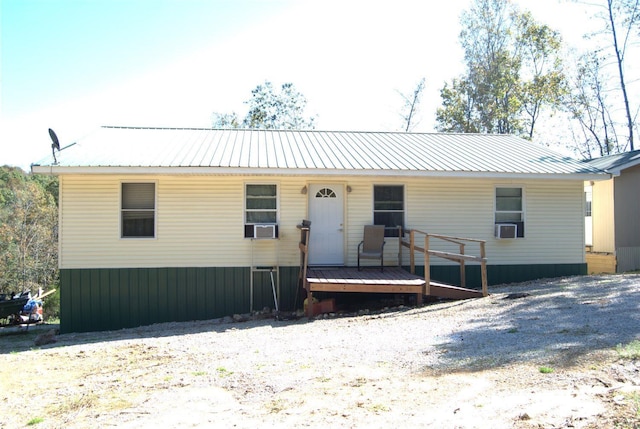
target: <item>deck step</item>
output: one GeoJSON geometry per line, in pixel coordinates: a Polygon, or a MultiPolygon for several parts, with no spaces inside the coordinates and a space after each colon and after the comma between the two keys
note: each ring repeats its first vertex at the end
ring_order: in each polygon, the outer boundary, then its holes
{"type": "Polygon", "coordinates": [[[478,290],[464,288],[452,285],[445,284],[436,282],[430,282],[429,295],[430,296],[449,299],[462,299],[479,298],[483,297],[482,291],[478,290]]]}

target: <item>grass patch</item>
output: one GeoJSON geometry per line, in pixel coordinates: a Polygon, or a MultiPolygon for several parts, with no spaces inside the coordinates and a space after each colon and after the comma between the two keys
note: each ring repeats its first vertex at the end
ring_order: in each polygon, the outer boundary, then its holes
{"type": "Polygon", "coordinates": [[[275,414],[279,413],[285,409],[285,404],[283,400],[279,399],[275,400],[273,400],[267,405],[267,409],[268,409],[270,413],[275,414]]]}
{"type": "Polygon", "coordinates": [[[366,384],[367,383],[367,379],[363,377],[359,377],[357,378],[351,382],[346,384],[347,386],[354,387],[360,387],[366,384]]]}
{"type": "Polygon", "coordinates": [[[625,345],[620,344],[616,346],[616,350],[620,357],[627,359],[640,359],[640,340],[635,340],[625,345]]]}
{"type": "Polygon", "coordinates": [[[132,402],[127,398],[122,398],[116,395],[104,392],[104,394],[84,394],[66,398],[60,404],[48,407],[52,415],[63,416],[75,415],[88,412],[97,413],[101,411],[110,411],[126,409],[132,407],[132,402]]]}
{"type": "Polygon", "coordinates": [[[636,411],[636,417],[640,417],[640,393],[638,392],[630,392],[624,394],[627,401],[632,404],[632,405],[636,411]]]}
{"type": "Polygon", "coordinates": [[[207,375],[207,372],[203,371],[196,371],[191,373],[193,374],[191,375],[196,376],[203,376],[207,375]]]}
{"type": "Polygon", "coordinates": [[[227,377],[232,375],[233,373],[233,371],[229,371],[229,370],[223,367],[219,367],[215,369],[219,377],[227,377]]]}
{"type": "Polygon", "coordinates": [[[84,409],[89,409],[94,407],[97,405],[98,397],[92,394],[93,395],[87,395],[75,396],[67,400],[58,406],[55,411],[55,414],[60,415],[65,415],[78,412],[84,409]]]}
{"type": "Polygon", "coordinates": [[[377,404],[373,404],[370,408],[370,410],[376,413],[385,412],[389,412],[390,410],[390,408],[386,405],[378,403],[377,404]]]}
{"type": "Polygon", "coordinates": [[[27,422],[27,426],[33,426],[37,424],[42,423],[44,420],[44,418],[40,417],[37,417],[33,418],[27,422]]]}
{"type": "Polygon", "coordinates": [[[101,405],[101,408],[108,411],[115,410],[120,410],[129,408],[133,405],[132,404],[129,400],[120,398],[112,398],[111,400],[106,403],[101,405]]]}
{"type": "Polygon", "coordinates": [[[549,374],[554,372],[554,369],[550,367],[545,366],[541,366],[540,368],[539,366],[539,372],[543,374],[549,374]]]}

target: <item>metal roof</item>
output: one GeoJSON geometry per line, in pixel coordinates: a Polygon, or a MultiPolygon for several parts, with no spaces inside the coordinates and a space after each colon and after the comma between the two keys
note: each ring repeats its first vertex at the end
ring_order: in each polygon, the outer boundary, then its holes
{"type": "Polygon", "coordinates": [[[585,162],[595,168],[616,174],[619,174],[621,170],[640,164],[640,150],[636,150],[634,151],[626,152],[602,157],[591,160],[585,162]]]}
{"type": "Polygon", "coordinates": [[[158,173],[261,174],[407,175],[480,176],[494,175],[503,176],[543,175],[547,177],[571,177],[597,175],[603,173],[589,165],[557,153],[542,146],[514,136],[504,135],[383,132],[346,132],[278,130],[237,130],[169,128],[103,127],[56,153],[57,162],[50,156],[31,166],[33,172],[59,174],[74,173],[158,173]]]}

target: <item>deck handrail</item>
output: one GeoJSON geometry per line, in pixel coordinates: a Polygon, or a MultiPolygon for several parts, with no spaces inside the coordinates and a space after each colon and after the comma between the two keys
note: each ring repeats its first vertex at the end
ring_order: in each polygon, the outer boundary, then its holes
{"type": "Polygon", "coordinates": [[[424,253],[424,264],[426,296],[430,294],[430,257],[434,256],[460,263],[460,278],[461,286],[465,288],[466,282],[466,275],[465,262],[467,261],[480,263],[481,269],[481,277],[482,293],[485,298],[488,294],[487,281],[487,271],[486,266],[487,262],[486,253],[485,240],[436,234],[429,233],[415,229],[409,229],[409,243],[404,240],[402,232],[400,232],[400,241],[401,247],[408,247],[410,250],[410,272],[415,275],[415,251],[424,253]],[[430,238],[433,238],[453,243],[459,246],[460,253],[446,252],[430,249],[430,238]],[[465,247],[467,243],[479,244],[479,250],[480,256],[469,255],[465,253],[465,247]],[[424,235],[424,247],[420,247],[416,245],[416,233],[424,235]]]}

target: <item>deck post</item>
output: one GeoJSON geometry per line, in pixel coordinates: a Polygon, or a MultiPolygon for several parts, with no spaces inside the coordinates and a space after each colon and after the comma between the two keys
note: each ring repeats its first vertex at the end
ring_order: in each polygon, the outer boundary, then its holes
{"type": "Polygon", "coordinates": [[[397,228],[398,228],[398,266],[402,268],[402,243],[403,235],[402,226],[399,225],[397,228]]]}
{"type": "Polygon", "coordinates": [[[425,289],[425,295],[430,296],[430,265],[429,242],[429,235],[425,233],[424,254],[424,267],[425,289]]]}
{"type": "Polygon", "coordinates": [[[415,275],[415,232],[414,230],[410,230],[410,273],[415,275]]]}
{"type": "Polygon", "coordinates": [[[482,293],[485,298],[488,294],[487,281],[487,272],[486,259],[485,242],[481,240],[480,245],[481,268],[481,273],[482,293]]]}
{"type": "Polygon", "coordinates": [[[308,262],[308,254],[310,234],[310,228],[311,222],[307,220],[303,220],[302,224],[296,227],[301,230],[301,238],[299,244],[299,248],[301,253],[300,264],[300,270],[298,280],[298,288],[302,287],[305,289],[307,296],[307,317],[313,317],[313,298],[311,289],[307,278],[308,262]]]}
{"type": "MultiPolygon", "coordinates": [[[[464,259],[460,259],[460,275],[461,287],[466,287],[466,276],[465,261],[464,259]]],[[[464,255],[465,245],[464,243],[460,243],[459,247],[461,256],[462,255],[464,255]]]]}

